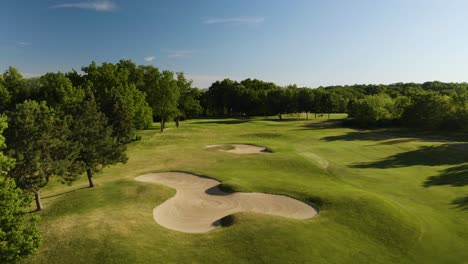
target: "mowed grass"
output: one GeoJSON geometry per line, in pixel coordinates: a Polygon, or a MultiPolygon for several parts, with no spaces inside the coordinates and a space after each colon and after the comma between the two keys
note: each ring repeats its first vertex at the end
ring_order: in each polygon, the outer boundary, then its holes
{"type": "MultiPolygon", "coordinates": [[[[468,263],[468,154],[465,148],[438,142],[391,138],[340,127],[324,118],[307,120],[290,118],[281,122],[274,119],[209,119],[184,122],[179,129],[171,127],[161,134],[157,129],[141,131],[142,140],[129,145],[129,163],[108,168],[96,178],[97,188],[89,189],[84,178],[71,187],[53,182],[43,192],[45,210],[41,212],[44,243],[38,254],[24,263],[283,263],[468,263]],[[157,171],[185,171],[216,178],[229,188],[238,191],[283,194],[311,203],[320,209],[319,216],[308,220],[298,220],[251,213],[239,213],[234,216],[234,224],[203,234],[188,234],[169,230],[157,224],[152,217],[152,209],[175,194],[174,190],[161,185],[136,182],[134,176],[157,171]],[[272,153],[264,154],[238,155],[213,149],[204,149],[206,144],[248,143],[267,147],[272,153]]],[[[333,115],[338,120],[343,115],[333,115]]]]}

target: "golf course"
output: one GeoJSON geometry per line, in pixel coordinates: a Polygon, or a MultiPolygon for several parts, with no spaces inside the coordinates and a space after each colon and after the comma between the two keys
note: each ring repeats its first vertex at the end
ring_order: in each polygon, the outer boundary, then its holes
{"type": "Polygon", "coordinates": [[[331,114],[330,120],[326,117],[305,119],[305,116],[285,115],[281,121],[276,117],[240,119],[195,119],[182,122],[178,128],[170,122],[162,134],[157,123],[149,129],[136,131],[141,139],[127,144],[128,163],[106,167],[101,174],[95,174],[94,188],[88,188],[88,181],[85,176],[68,187],[53,179],[41,191],[44,210],[34,213],[41,216],[40,225],[43,241],[36,255],[25,259],[22,263],[237,263],[468,263],[468,143],[466,138],[428,137],[409,132],[400,134],[342,127],[341,122],[346,114],[331,114]],[[204,221],[194,227],[182,225],[193,214],[204,221]],[[235,203],[232,208],[219,205],[222,201],[235,203]],[[183,215],[192,205],[199,209],[183,215]],[[204,207],[211,215],[204,219],[204,207]]]}

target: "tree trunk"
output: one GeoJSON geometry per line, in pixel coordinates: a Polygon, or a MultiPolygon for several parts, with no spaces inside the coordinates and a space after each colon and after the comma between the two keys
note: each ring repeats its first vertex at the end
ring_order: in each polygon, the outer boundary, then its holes
{"type": "Polygon", "coordinates": [[[317,117],[317,113],[315,112],[314,112],[314,116],[315,114],[314,119],[318,118],[317,117]]]}
{"type": "Polygon", "coordinates": [[[328,121],[330,118],[330,113],[328,113],[328,121]]]}
{"type": "Polygon", "coordinates": [[[161,116],[160,127],[160,132],[163,132],[164,128],[164,118],[165,117],[161,116]]]}
{"type": "Polygon", "coordinates": [[[89,187],[92,188],[94,187],[93,177],[92,175],[92,171],[89,169],[86,170],[89,183],[89,187]]]}
{"type": "Polygon", "coordinates": [[[176,118],[175,122],[176,124],[177,129],[179,126],[179,118],[176,118]]]}
{"type": "Polygon", "coordinates": [[[279,120],[282,120],[282,114],[280,113],[278,114],[279,120]]]}
{"type": "Polygon", "coordinates": [[[306,120],[309,120],[308,113],[308,111],[306,111],[306,120]]]}
{"type": "Polygon", "coordinates": [[[43,208],[40,196],[40,192],[39,191],[35,191],[34,193],[35,197],[36,207],[37,207],[37,211],[41,211],[43,208]]]}

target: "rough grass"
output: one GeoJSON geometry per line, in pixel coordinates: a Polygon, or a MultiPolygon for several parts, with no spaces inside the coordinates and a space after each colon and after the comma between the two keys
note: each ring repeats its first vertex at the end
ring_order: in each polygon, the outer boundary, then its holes
{"type": "MultiPolygon", "coordinates": [[[[339,127],[323,119],[302,120],[293,115],[285,121],[257,119],[244,120],[228,119],[196,120],[182,123],[180,129],[170,128],[161,134],[156,130],[141,131],[142,140],[129,145],[129,164],[113,166],[96,177],[97,188],[88,189],[84,178],[70,187],[53,182],[43,191],[45,211],[41,212],[44,244],[38,255],[26,261],[28,263],[291,263],[462,263],[468,259],[467,202],[468,155],[464,150],[436,142],[396,139],[339,127]],[[223,187],[237,191],[253,191],[288,195],[313,204],[320,209],[319,216],[309,220],[297,220],[250,213],[241,213],[224,220],[220,228],[205,234],[189,234],[168,230],[155,223],[152,217],[152,208],[175,194],[174,190],[161,185],[135,182],[133,178],[144,173],[170,170],[190,172],[215,178],[222,181],[223,187]],[[275,153],[269,155],[237,155],[216,151],[207,151],[203,146],[221,142],[243,142],[267,147],[275,153]]],[[[343,116],[333,115],[334,120],[343,116]]]]}

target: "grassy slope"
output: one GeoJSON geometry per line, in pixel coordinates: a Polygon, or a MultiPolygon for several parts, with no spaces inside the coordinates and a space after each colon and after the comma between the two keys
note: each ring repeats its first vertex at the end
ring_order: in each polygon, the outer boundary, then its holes
{"type": "Polygon", "coordinates": [[[96,178],[96,189],[80,188],[86,186],[85,178],[71,187],[54,183],[43,192],[45,209],[42,213],[45,242],[38,255],[26,262],[33,263],[213,263],[219,262],[232,263],[252,262],[259,263],[418,263],[461,263],[468,259],[467,203],[462,201],[468,192],[467,182],[468,162],[466,153],[456,148],[444,148],[440,143],[426,142],[410,142],[361,133],[348,129],[309,124],[317,121],[275,121],[255,120],[243,123],[237,120],[196,120],[184,123],[180,129],[169,129],[161,135],[157,130],[141,131],[142,141],[130,144],[128,164],[111,167],[96,178]],[[143,173],[168,170],[188,171],[216,178],[235,190],[285,194],[313,203],[320,208],[320,217],[303,221],[257,214],[236,213],[234,225],[203,234],[187,234],[168,230],[156,224],[152,218],[152,208],[172,196],[175,190],[162,186],[135,182],[132,178],[143,173]],[[219,143],[250,143],[265,146],[272,150],[273,154],[239,156],[234,154],[204,149],[204,145],[219,143]]]}

